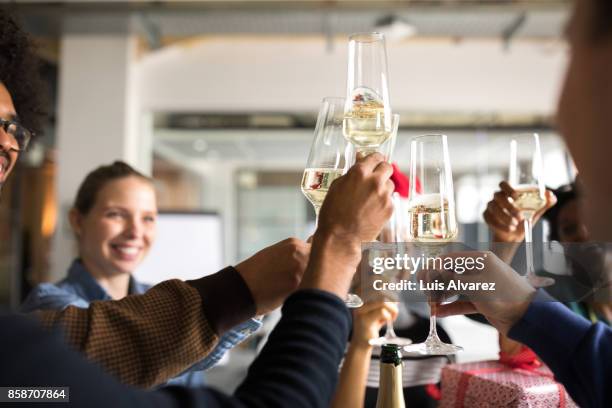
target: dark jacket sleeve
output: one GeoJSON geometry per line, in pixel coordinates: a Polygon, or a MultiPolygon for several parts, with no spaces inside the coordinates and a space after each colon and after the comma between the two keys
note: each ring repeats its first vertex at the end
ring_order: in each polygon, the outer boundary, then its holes
{"type": "Polygon", "coordinates": [[[289,298],[283,308],[283,317],[271,335],[268,343],[251,367],[246,379],[232,397],[208,388],[194,389],[171,387],[152,392],[141,391],[119,383],[97,366],[87,362],[77,353],[65,347],[59,337],[44,331],[30,319],[22,316],[0,316],[0,326],[5,334],[0,337],[0,386],[70,386],[70,405],[76,407],[201,407],[205,408],[228,407],[327,407],[336,383],[338,367],[348,335],[350,319],[347,309],[339,298],[324,292],[310,290],[296,293],[289,298]]]}
{"type": "Polygon", "coordinates": [[[562,383],[576,403],[582,407],[612,407],[612,329],[600,323],[592,324],[587,320],[575,314],[564,306],[540,290],[523,317],[509,332],[510,337],[527,345],[549,366],[558,381],[562,383]]]}

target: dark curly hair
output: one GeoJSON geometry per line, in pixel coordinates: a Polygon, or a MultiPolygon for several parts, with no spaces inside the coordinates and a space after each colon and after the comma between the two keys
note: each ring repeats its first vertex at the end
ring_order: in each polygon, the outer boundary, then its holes
{"type": "Polygon", "coordinates": [[[38,135],[42,133],[44,122],[47,115],[45,108],[47,104],[47,92],[40,71],[40,62],[35,53],[33,42],[30,38],[7,11],[0,8],[0,82],[6,87],[10,94],[21,124],[31,131],[38,135]]]}
{"type": "Polygon", "coordinates": [[[553,191],[557,199],[557,203],[545,213],[544,212],[543,218],[549,222],[550,231],[549,234],[549,240],[560,241],[559,226],[559,222],[558,218],[561,211],[566,205],[581,197],[579,183],[575,182],[567,185],[563,185],[553,191]]]}

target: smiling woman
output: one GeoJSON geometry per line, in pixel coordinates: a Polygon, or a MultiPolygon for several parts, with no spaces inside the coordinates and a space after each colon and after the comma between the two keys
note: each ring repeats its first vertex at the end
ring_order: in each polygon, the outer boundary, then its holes
{"type": "MultiPolygon", "coordinates": [[[[61,310],[71,305],[86,309],[92,301],[120,299],[133,294],[143,294],[150,287],[135,280],[132,274],[146,257],[155,238],[156,229],[157,203],[154,187],[151,180],[125,163],[118,161],[110,165],[102,166],[89,173],[79,188],[70,215],[70,221],[78,246],[78,258],[74,260],[65,279],[55,284],[43,283],[34,288],[22,305],[22,311],[28,312],[47,309],[61,310]]],[[[239,343],[260,327],[261,322],[250,319],[224,334],[213,352],[187,372],[171,380],[172,384],[199,386],[203,384],[203,371],[218,362],[227,350],[239,343]]]]}
{"type": "Polygon", "coordinates": [[[146,256],[155,237],[155,224],[157,209],[155,193],[151,180],[123,162],[116,162],[109,166],[102,166],[89,174],[79,188],[73,209],[70,212],[70,221],[78,243],[80,261],[92,276],[113,299],[120,299],[129,294],[131,274],[146,256]]]}

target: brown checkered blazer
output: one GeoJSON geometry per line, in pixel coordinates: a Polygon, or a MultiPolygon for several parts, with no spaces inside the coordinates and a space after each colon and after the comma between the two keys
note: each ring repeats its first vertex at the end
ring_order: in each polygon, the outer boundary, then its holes
{"type": "Polygon", "coordinates": [[[175,376],[206,356],[215,346],[219,338],[203,312],[202,294],[193,286],[179,280],[170,280],[158,284],[142,295],[130,296],[117,301],[95,301],[86,309],[71,306],[61,311],[43,311],[35,312],[45,327],[50,328],[58,325],[64,328],[65,341],[78,350],[83,351],[89,359],[98,363],[124,383],[144,387],[150,387],[162,383],[175,376]]]}

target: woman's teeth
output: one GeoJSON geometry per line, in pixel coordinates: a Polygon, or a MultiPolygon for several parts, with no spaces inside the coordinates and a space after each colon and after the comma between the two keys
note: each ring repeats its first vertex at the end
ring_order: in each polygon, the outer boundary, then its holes
{"type": "Polygon", "coordinates": [[[120,252],[126,255],[136,255],[139,251],[139,249],[135,247],[116,246],[115,248],[120,252]]]}

